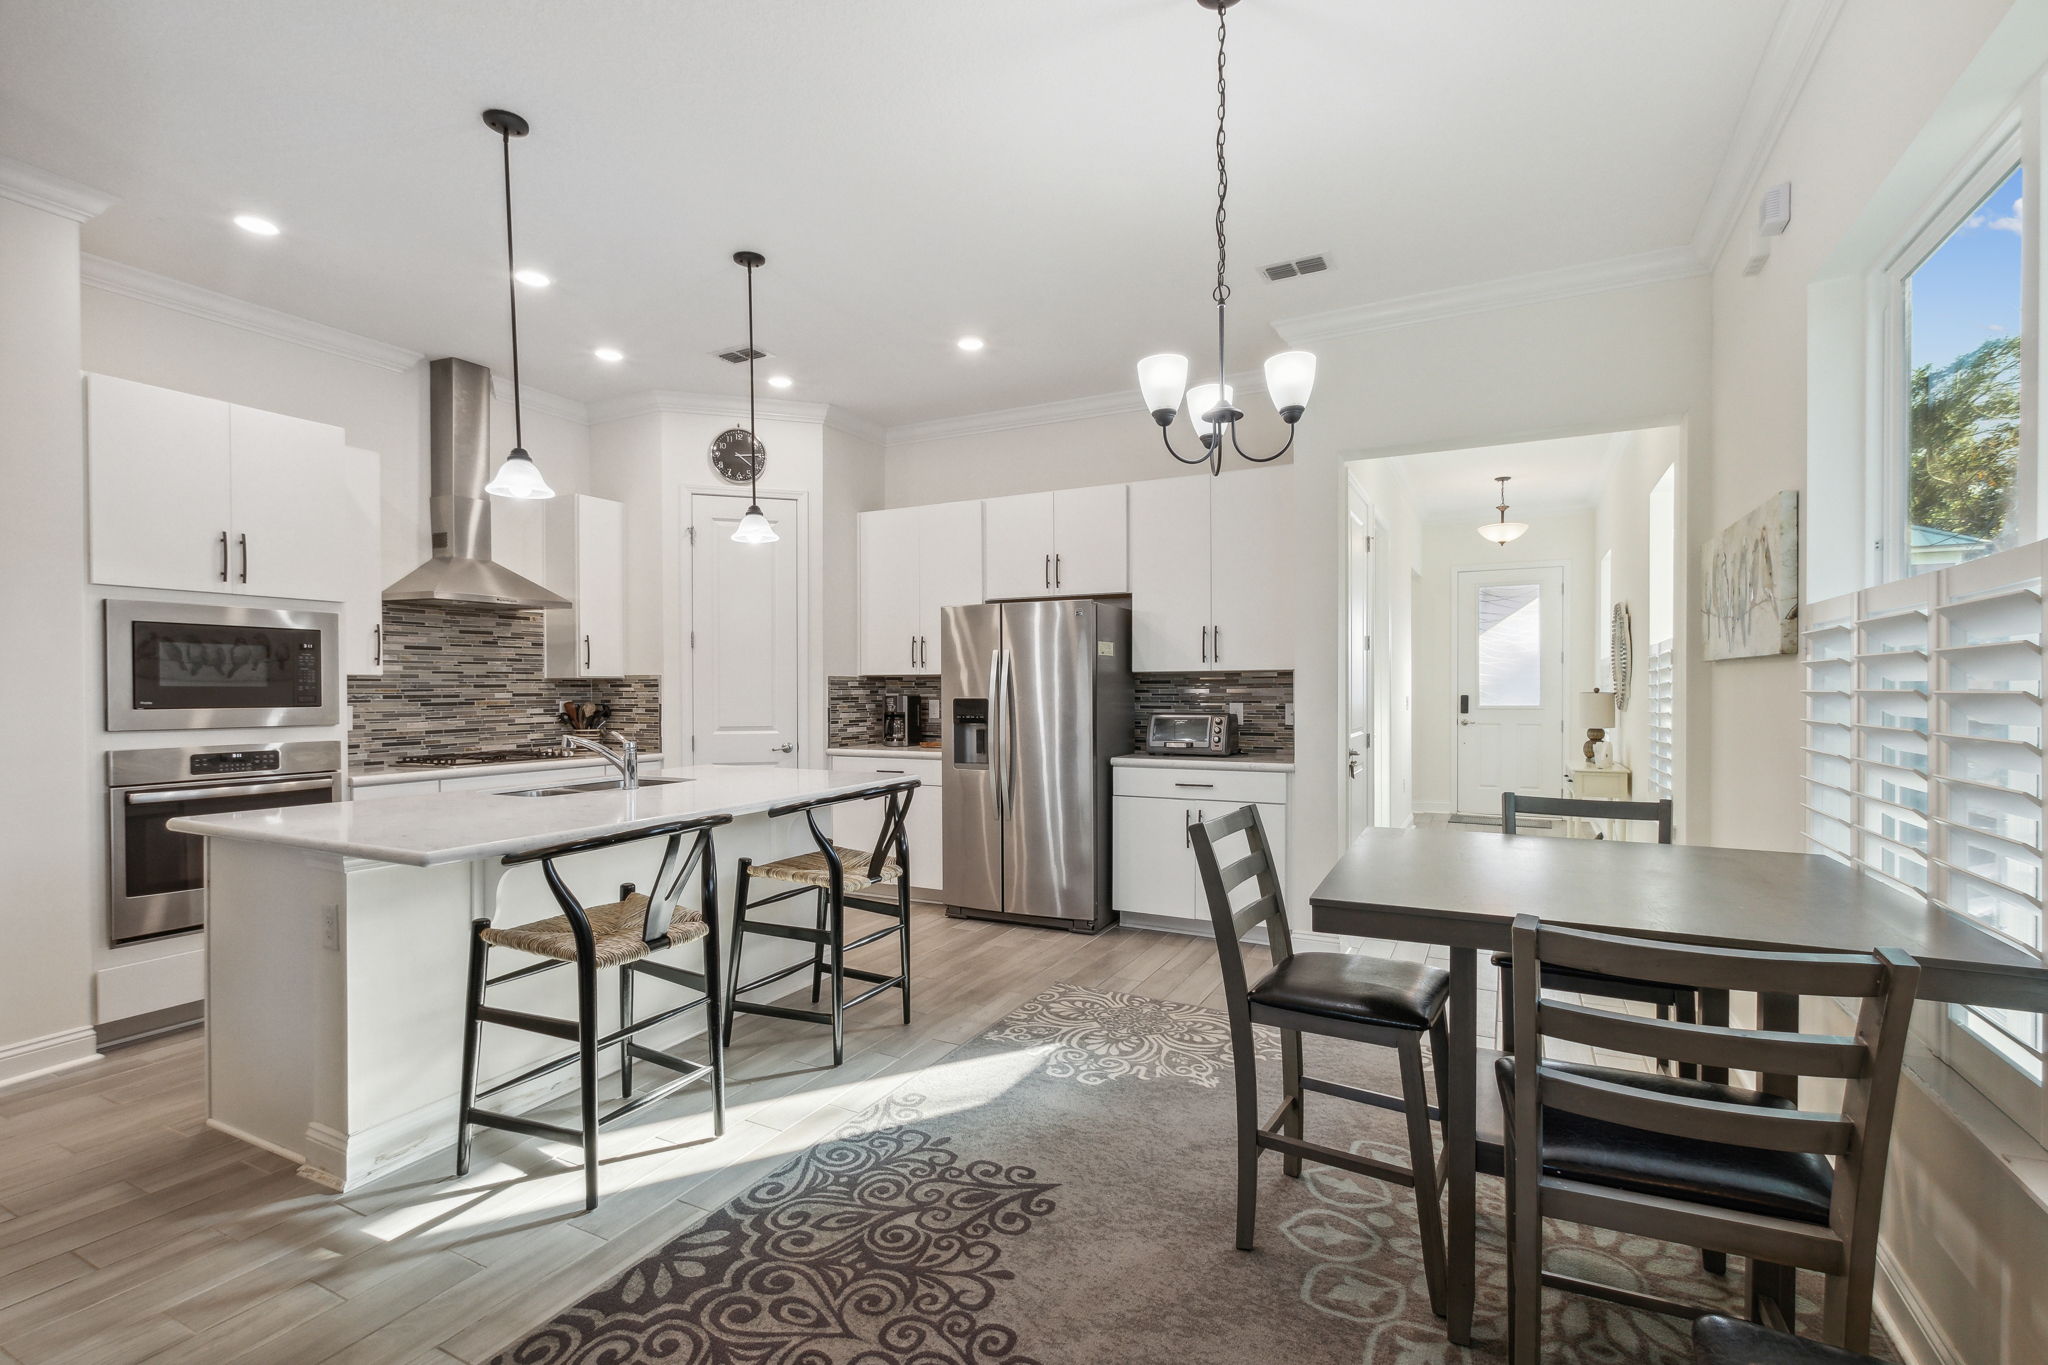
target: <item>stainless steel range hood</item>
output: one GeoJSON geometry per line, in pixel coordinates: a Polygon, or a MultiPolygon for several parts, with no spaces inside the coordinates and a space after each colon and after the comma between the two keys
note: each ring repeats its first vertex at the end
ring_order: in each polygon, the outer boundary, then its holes
{"type": "Polygon", "coordinates": [[[385,601],[430,601],[519,608],[562,608],[572,603],[491,560],[491,502],[484,490],[492,469],[489,418],[491,375],[485,366],[451,357],[430,362],[430,517],[433,557],[383,591],[385,601]]]}

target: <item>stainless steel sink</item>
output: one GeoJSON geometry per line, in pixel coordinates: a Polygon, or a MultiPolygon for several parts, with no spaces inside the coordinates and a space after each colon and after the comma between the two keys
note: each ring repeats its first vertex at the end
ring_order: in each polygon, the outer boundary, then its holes
{"type": "MultiPolygon", "coordinates": [[[[512,791],[498,794],[518,797],[543,797],[594,792],[614,792],[624,790],[622,780],[614,778],[568,784],[564,784],[512,791]]],[[[641,788],[689,782],[695,779],[672,777],[649,776],[638,779],[641,788]]]]}

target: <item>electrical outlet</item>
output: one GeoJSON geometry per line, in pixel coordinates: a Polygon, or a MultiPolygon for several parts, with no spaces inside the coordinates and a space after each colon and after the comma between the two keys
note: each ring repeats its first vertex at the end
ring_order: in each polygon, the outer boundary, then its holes
{"type": "Polygon", "coordinates": [[[330,905],[323,908],[323,946],[326,951],[340,952],[340,927],[338,906],[330,905]]]}
{"type": "Polygon", "coordinates": [[[1244,702],[1231,702],[1226,704],[1228,713],[1241,724],[1245,718],[1244,702]]]}
{"type": "Polygon", "coordinates": [[[1294,704],[1290,701],[1283,704],[1283,725],[1290,728],[1294,725],[1294,704]]]}

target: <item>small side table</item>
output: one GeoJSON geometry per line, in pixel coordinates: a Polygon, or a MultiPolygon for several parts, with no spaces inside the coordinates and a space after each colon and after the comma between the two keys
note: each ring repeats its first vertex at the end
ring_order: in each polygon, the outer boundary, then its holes
{"type": "MultiPolygon", "coordinates": [[[[1624,766],[1597,767],[1581,765],[1568,769],[1567,776],[1570,796],[1581,799],[1614,800],[1630,800],[1632,775],[1631,770],[1624,766]]],[[[1574,819],[1568,831],[1573,838],[1611,837],[1610,821],[1586,821],[1574,819]]]]}

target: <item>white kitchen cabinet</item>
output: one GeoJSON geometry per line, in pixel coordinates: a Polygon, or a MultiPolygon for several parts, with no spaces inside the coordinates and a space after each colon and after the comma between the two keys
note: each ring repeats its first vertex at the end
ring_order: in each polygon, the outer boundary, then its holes
{"type": "Polygon", "coordinates": [[[862,513],[859,520],[860,671],[870,675],[937,674],[942,608],[982,602],[982,505],[978,502],[959,502],[862,513]]]}
{"type": "Polygon", "coordinates": [[[90,572],[94,583],[336,601],[351,589],[353,538],[349,523],[334,512],[347,501],[343,432],[332,426],[104,376],[86,377],[90,572]]]}
{"type": "MultiPolygon", "coordinates": [[[[942,766],[937,752],[906,750],[902,758],[832,755],[829,766],[834,774],[874,775],[879,778],[913,776],[923,783],[912,796],[904,833],[910,848],[912,893],[918,899],[938,899],[943,893],[943,812],[940,787],[942,766]]],[[[832,807],[834,844],[870,853],[880,835],[885,803],[879,800],[832,807]]]]}
{"type": "Polygon", "coordinates": [[[1113,765],[1113,905],[1116,912],[1195,921],[1206,933],[1211,922],[1194,859],[1189,827],[1248,804],[1258,806],[1285,884],[1289,777],[1286,773],[1248,772],[1190,762],[1168,768],[1113,765]]]}
{"type": "Polygon", "coordinates": [[[348,587],[342,599],[341,623],[343,672],[350,676],[378,676],[383,668],[382,592],[384,585],[381,545],[381,471],[379,457],[373,452],[349,449],[343,452],[343,500],[336,513],[347,525],[346,545],[349,553],[348,587]]]}
{"type": "Polygon", "coordinates": [[[556,678],[621,677],[625,673],[624,604],[623,504],[578,493],[553,499],[547,516],[545,585],[571,601],[571,607],[547,609],[544,613],[545,676],[556,678]]]}
{"type": "Polygon", "coordinates": [[[1133,668],[1139,672],[1286,670],[1294,666],[1292,601],[1282,588],[1292,553],[1293,471],[1285,467],[1146,481],[1130,486],[1130,587],[1133,617],[1133,668]]]}
{"type": "Polygon", "coordinates": [[[989,599],[1120,594],[1129,591],[1127,486],[1122,484],[989,499],[984,502],[986,594],[989,599]]]}

